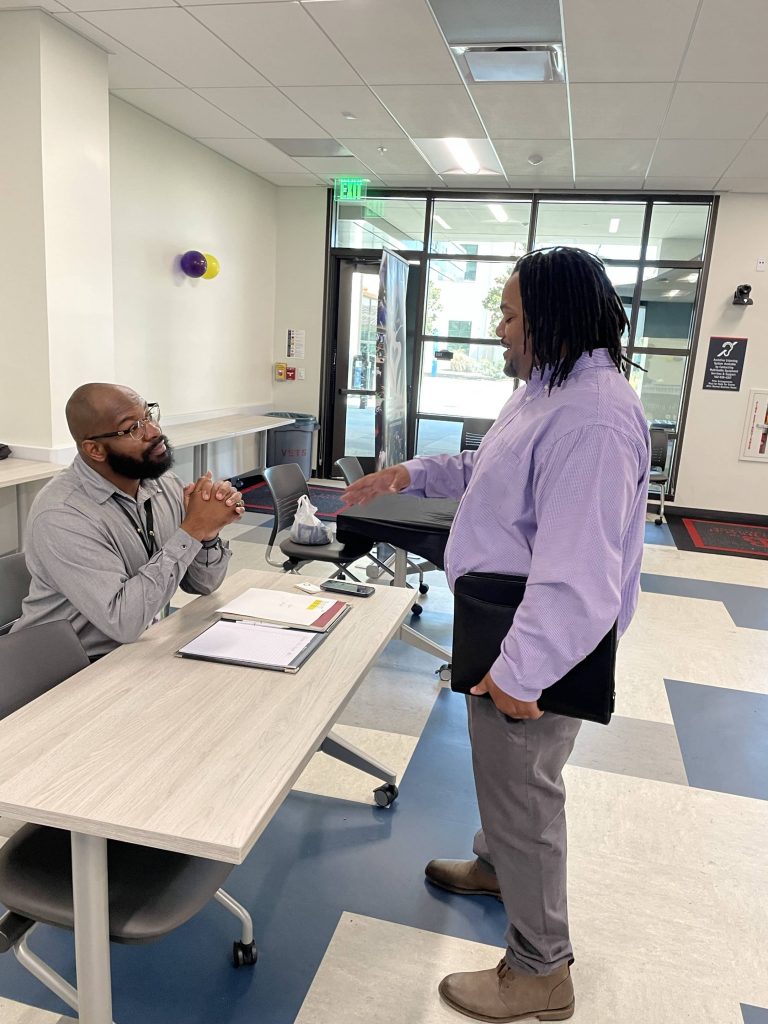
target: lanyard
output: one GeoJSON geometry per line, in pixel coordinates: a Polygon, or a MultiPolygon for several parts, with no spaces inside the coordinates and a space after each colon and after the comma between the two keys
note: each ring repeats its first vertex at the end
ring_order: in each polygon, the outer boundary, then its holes
{"type": "Polygon", "coordinates": [[[146,535],[140,522],[136,522],[131,514],[125,506],[115,497],[115,502],[137,532],[148,555],[151,558],[154,552],[156,545],[154,530],[153,509],[152,511],[151,499],[147,499],[144,504],[147,527],[146,528],[146,535]]]}

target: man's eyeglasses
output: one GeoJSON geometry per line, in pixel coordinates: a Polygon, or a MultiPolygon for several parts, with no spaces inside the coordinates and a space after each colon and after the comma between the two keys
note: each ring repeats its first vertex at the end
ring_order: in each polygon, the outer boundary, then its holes
{"type": "Polygon", "coordinates": [[[160,421],[160,408],[158,403],[149,403],[147,406],[147,411],[144,419],[135,421],[129,428],[84,438],[91,441],[129,435],[134,440],[138,441],[146,439],[147,425],[149,424],[158,425],[160,421]]]}

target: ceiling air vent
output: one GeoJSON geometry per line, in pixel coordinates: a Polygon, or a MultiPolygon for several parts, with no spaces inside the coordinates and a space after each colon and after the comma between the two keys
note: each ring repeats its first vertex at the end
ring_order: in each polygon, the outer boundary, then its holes
{"type": "Polygon", "coordinates": [[[451,46],[463,75],[468,82],[484,83],[491,82],[564,82],[564,71],[562,43],[542,44],[526,44],[500,43],[496,44],[472,44],[451,46]]]}

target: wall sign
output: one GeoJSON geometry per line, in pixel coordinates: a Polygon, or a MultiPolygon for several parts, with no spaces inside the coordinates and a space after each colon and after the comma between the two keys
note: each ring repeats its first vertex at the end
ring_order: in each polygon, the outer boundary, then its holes
{"type": "Polygon", "coordinates": [[[287,334],[287,339],[286,354],[288,358],[295,359],[305,359],[305,330],[288,329],[287,334]]]}
{"type": "Polygon", "coordinates": [[[739,392],[743,370],[747,342],[747,338],[709,337],[709,347],[705,369],[703,389],[739,392]]]}
{"type": "Polygon", "coordinates": [[[741,447],[740,460],[747,460],[768,463],[768,389],[750,389],[741,447]]]}

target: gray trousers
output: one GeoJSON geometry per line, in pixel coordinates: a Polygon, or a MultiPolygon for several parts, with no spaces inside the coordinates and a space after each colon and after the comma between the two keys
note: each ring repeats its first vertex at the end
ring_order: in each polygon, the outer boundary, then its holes
{"type": "Polygon", "coordinates": [[[565,791],[561,772],[569,757],[581,724],[579,720],[546,713],[540,719],[513,721],[498,710],[490,698],[467,696],[474,773],[482,828],[475,836],[474,851],[484,867],[497,875],[508,921],[506,962],[512,969],[526,974],[547,975],[573,960],[568,926],[567,897],[565,791]]]}

